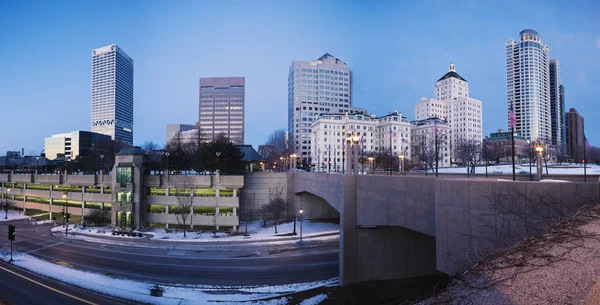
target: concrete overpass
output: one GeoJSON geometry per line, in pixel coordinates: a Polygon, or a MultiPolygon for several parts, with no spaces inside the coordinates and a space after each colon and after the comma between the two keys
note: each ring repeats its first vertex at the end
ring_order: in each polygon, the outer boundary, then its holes
{"type": "Polygon", "coordinates": [[[468,267],[487,252],[512,245],[521,239],[541,233],[546,226],[554,224],[577,211],[582,205],[599,203],[600,195],[599,183],[567,182],[545,182],[503,181],[479,178],[469,179],[393,176],[368,176],[297,172],[288,174],[288,199],[294,201],[294,208],[302,207],[308,212],[313,201],[325,201],[339,212],[341,224],[340,241],[340,282],[342,286],[363,281],[395,279],[434,274],[438,271],[450,274],[468,267]]]}

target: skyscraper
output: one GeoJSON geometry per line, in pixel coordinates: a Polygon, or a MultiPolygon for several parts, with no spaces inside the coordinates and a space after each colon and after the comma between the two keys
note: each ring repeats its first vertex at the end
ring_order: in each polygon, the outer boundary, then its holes
{"type": "Polygon", "coordinates": [[[560,65],[559,61],[555,59],[551,59],[549,63],[550,81],[550,97],[551,119],[552,145],[561,145],[563,141],[562,139],[563,119],[563,107],[561,103],[562,99],[560,88],[561,88],[560,77],[560,65]]]}
{"type": "Polygon", "coordinates": [[[563,155],[566,154],[566,143],[567,139],[566,134],[566,114],[564,110],[566,101],[565,96],[565,90],[563,85],[561,84],[559,88],[560,112],[562,120],[561,133],[562,144],[561,151],[563,155]]]}
{"type": "Polygon", "coordinates": [[[133,60],[122,50],[116,44],[92,50],[92,86],[91,131],[111,136],[113,140],[133,145],[133,140],[133,60]]]}
{"type": "Polygon", "coordinates": [[[352,72],[348,65],[331,54],[327,53],[313,61],[293,61],[290,67],[288,77],[288,130],[293,151],[297,154],[300,161],[305,164],[309,164],[311,153],[311,126],[319,114],[326,113],[342,113],[349,112],[349,108],[352,107],[352,72]]]}
{"type": "Polygon", "coordinates": [[[510,108],[514,108],[516,120],[515,131],[520,133],[526,139],[535,141],[540,140],[546,143],[551,143],[552,135],[550,92],[549,47],[543,43],[541,36],[535,30],[527,29],[520,32],[520,41],[508,40],[506,44],[507,70],[507,119],[510,130],[510,108]]]}
{"type": "Polygon", "coordinates": [[[566,124],[567,146],[567,154],[571,159],[580,161],[584,159],[583,156],[583,151],[585,147],[584,119],[575,109],[576,108],[571,108],[569,112],[566,113],[566,124]]]}
{"type": "Polygon", "coordinates": [[[234,144],[244,144],[244,118],[245,96],[245,77],[215,77],[213,78],[200,78],[199,111],[199,130],[200,136],[209,141],[213,139],[220,134],[225,136],[231,140],[234,144]]]}

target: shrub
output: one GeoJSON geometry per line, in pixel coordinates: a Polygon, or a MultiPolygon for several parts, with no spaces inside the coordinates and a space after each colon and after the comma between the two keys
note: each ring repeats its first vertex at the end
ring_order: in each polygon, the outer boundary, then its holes
{"type": "Polygon", "coordinates": [[[104,210],[101,210],[95,209],[90,211],[86,217],[87,222],[91,225],[92,224],[98,226],[110,223],[110,216],[108,211],[104,210]]]}

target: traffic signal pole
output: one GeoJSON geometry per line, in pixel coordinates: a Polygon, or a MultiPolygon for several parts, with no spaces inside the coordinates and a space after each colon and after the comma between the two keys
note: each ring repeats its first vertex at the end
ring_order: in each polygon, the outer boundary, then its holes
{"type": "Polygon", "coordinates": [[[13,262],[14,261],[13,258],[12,253],[13,255],[13,240],[15,239],[16,235],[16,229],[15,225],[9,225],[8,229],[8,237],[10,241],[11,247],[10,255],[10,259],[9,262],[13,262]]]}

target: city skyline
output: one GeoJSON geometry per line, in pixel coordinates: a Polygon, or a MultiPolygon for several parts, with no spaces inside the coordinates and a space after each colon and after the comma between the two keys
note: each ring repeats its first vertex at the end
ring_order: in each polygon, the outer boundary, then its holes
{"type": "MultiPolygon", "coordinates": [[[[167,4],[150,1],[139,14],[125,21],[116,18],[114,23],[102,18],[107,9],[95,4],[78,4],[50,9],[48,5],[41,2],[32,9],[9,3],[0,3],[0,40],[5,46],[0,63],[1,71],[15,71],[0,76],[0,104],[5,114],[2,125],[6,129],[18,124],[23,127],[19,132],[3,136],[5,140],[0,145],[0,156],[8,150],[42,151],[45,136],[72,130],[89,130],[90,112],[89,51],[103,45],[118,44],[136,61],[134,131],[134,145],[140,145],[147,139],[163,145],[165,126],[170,123],[195,122],[198,115],[184,110],[197,105],[197,83],[200,77],[238,75],[246,77],[246,143],[256,146],[264,143],[270,131],[287,126],[287,79],[290,62],[297,59],[310,60],[326,53],[333,54],[353,69],[353,106],[367,108],[375,114],[395,110],[410,114],[415,100],[430,95],[431,80],[444,73],[449,62],[454,62],[469,79],[474,96],[483,101],[484,135],[506,126],[506,118],[492,114],[506,112],[505,52],[503,43],[525,28],[535,29],[550,47],[551,58],[559,58],[561,65],[561,83],[567,88],[564,109],[575,108],[584,113],[588,122],[586,135],[592,144],[600,142],[600,134],[592,123],[600,119],[594,108],[596,100],[593,86],[600,81],[599,34],[600,22],[591,12],[598,11],[598,4],[583,3],[547,6],[525,3],[523,11],[536,7],[536,13],[516,12],[509,17],[491,18],[493,11],[505,9],[512,4],[472,5],[438,3],[439,9],[469,17],[447,29],[442,28],[444,23],[455,20],[454,14],[437,14],[431,25],[415,28],[416,15],[427,13],[428,5],[407,7],[406,18],[395,18],[402,8],[392,4],[370,7],[366,4],[353,4],[334,14],[318,12],[305,19],[299,12],[310,11],[310,4],[236,4],[230,10],[214,5],[213,15],[198,23],[192,23],[196,4],[167,4]],[[235,19],[249,10],[256,12],[266,22],[254,25],[247,16],[241,19],[249,22],[246,29],[225,25],[213,39],[229,42],[220,48],[218,43],[206,45],[200,50],[186,38],[196,34],[195,25],[222,23],[219,19],[230,14],[235,19]],[[55,10],[64,10],[68,18],[59,21],[55,10]],[[33,22],[16,30],[26,17],[31,15],[33,22]],[[484,36],[472,24],[480,24],[487,29],[484,36]],[[79,12],[94,11],[88,18],[77,17],[79,12]],[[102,24],[89,33],[84,29],[95,23],[102,24]],[[45,52],[33,52],[38,44],[44,45],[45,52]],[[355,24],[349,21],[359,16],[367,17],[355,24]],[[167,17],[163,10],[171,10],[176,17],[167,17]],[[315,28],[323,28],[317,35],[310,31],[315,28]],[[551,16],[562,21],[553,24],[551,16]],[[268,13],[262,10],[268,7],[274,9],[268,13]],[[375,35],[369,35],[377,29],[383,29],[375,35]],[[419,44],[426,48],[410,48],[419,44]]],[[[143,6],[126,2],[114,17],[130,14],[143,6]]]]}

